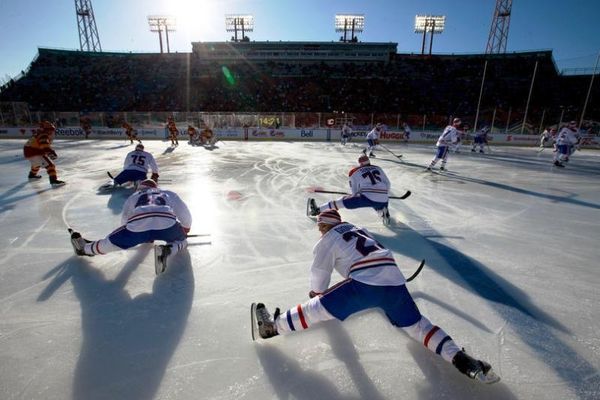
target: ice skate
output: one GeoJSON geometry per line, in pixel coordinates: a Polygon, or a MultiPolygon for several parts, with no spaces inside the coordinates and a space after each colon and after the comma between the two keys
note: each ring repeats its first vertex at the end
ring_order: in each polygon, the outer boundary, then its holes
{"type": "Polygon", "coordinates": [[[315,199],[311,198],[308,199],[307,210],[307,215],[310,216],[317,216],[320,212],[319,208],[316,203],[315,199]]]}
{"type": "Polygon", "coordinates": [[[384,225],[386,226],[390,225],[391,219],[389,211],[387,207],[384,207],[381,211],[382,220],[384,225]]]}
{"type": "Polygon", "coordinates": [[[53,187],[57,187],[62,186],[66,184],[66,182],[59,180],[55,177],[50,177],[50,183],[53,187]]]}
{"type": "Polygon", "coordinates": [[[252,303],[251,308],[252,330],[252,337],[254,341],[256,338],[256,333],[258,333],[262,339],[267,339],[278,335],[277,329],[274,320],[280,315],[280,309],[276,308],[275,314],[272,320],[271,316],[263,303],[252,303]]]}
{"type": "Polygon", "coordinates": [[[81,256],[87,256],[91,257],[94,256],[86,253],[85,253],[84,249],[86,244],[91,242],[91,241],[84,239],[79,232],[76,232],[71,229],[68,229],[68,231],[71,235],[71,243],[75,252],[76,255],[81,256]]]}
{"type": "Polygon", "coordinates": [[[557,160],[557,161],[554,162],[554,165],[558,167],[564,168],[565,167],[561,162],[557,160]]]}
{"type": "Polygon", "coordinates": [[[459,352],[453,357],[452,363],[460,372],[472,379],[475,379],[483,383],[492,384],[500,381],[500,377],[493,371],[491,365],[485,361],[477,360],[466,354],[464,350],[459,352]]]}
{"type": "Polygon", "coordinates": [[[155,267],[155,271],[156,275],[160,275],[160,274],[164,273],[167,268],[167,261],[168,257],[171,253],[171,245],[154,245],[155,267]]]}

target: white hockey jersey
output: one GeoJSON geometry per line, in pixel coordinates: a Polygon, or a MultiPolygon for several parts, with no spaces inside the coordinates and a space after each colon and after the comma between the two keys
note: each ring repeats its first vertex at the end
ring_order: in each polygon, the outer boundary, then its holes
{"type": "Polygon", "coordinates": [[[366,139],[369,140],[378,140],[379,138],[380,128],[375,127],[366,135],[366,139]]]}
{"type": "Polygon", "coordinates": [[[438,139],[436,146],[447,146],[458,143],[459,138],[459,132],[454,126],[448,125],[438,139]]]}
{"type": "Polygon", "coordinates": [[[152,154],[142,150],[136,150],[129,152],[125,158],[123,169],[132,170],[136,170],[146,172],[150,169],[154,173],[159,173],[158,167],[156,162],[152,154]]]}
{"type": "Polygon", "coordinates": [[[388,202],[388,194],[391,184],[388,178],[384,172],[380,167],[372,165],[366,165],[354,168],[349,173],[349,183],[352,195],[362,194],[363,195],[372,201],[379,202],[388,202]]]}
{"type": "Polygon", "coordinates": [[[367,230],[359,228],[352,224],[344,222],[329,230],[315,245],[313,251],[314,259],[310,271],[310,287],[313,292],[322,293],[329,287],[332,273],[334,268],[343,278],[351,278],[363,283],[376,286],[396,286],[405,284],[406,280],[396,264],[391,251],[385,248],[373,238],[367,230]]]}
{"type": "Polygon", "coordinates": [[[562,128],[557,137],[556,142],[559,145],[574,145],[580,142],[580,136],[579,129],[575,128],[576,129],[571,129],[567,127],[562,128]]]}
{"type": "Polygon", "coordinates": [[[192,221],[191,213],[186,205],[177,194],[171,191],[154,188],[147,188],[134,193],[128,198],[123,207],[123,211],[121,221],[122,225],[126,225],[127,229],[134,232],[142,232],[150,230],[161,230],[173,226],[178,220],[184,228],[190,228],[192,221]]]}

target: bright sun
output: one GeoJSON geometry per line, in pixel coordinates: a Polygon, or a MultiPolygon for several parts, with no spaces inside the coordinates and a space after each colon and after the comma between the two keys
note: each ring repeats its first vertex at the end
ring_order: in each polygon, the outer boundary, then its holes
{"type": "Polygon", "coordinates": [[[187,32],[190,36],[194,36],[200,39],[208,34],[212,31],[217,31],[219,27],[224,28],[224,14],[220,15],[218,9],[218,4],[219,0],[169,0],[168,7],[176,18],[177,30],[187,32]],[[218,25],[220,21],[222,25],[218,25]]]}

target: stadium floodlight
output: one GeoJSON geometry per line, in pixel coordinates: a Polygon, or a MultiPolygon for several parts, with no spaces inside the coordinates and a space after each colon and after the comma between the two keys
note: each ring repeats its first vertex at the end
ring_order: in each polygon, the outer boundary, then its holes
{"type": "Polygon", "coordinates": [[[252,32],[254,28],[254,19],[253,15],[246,14],[240,15],[229,14],[225,16],[226,32],[234,32],[234,36],[232,38],[233,42],[243,41],[248,41],[249,39],[245,36],[245,32],[252,32]],[[241,39],[238,40],[238,31],[241,31],[241,39]]]}
{"type": "Polygon", "coordinates": [[[424,54],[425,42],[427,32],[431,33],[430,34],[430,44],[429,53],[431,56],[432,49],[433,35],[442,33],[445,27],[445,16],[441,15],[416,15],[415,20],[415,33],[423,33],[422,54],[424,54]]]}
{"type": "Polygon", "coordinates": [[[344,33],[340,40],[343,42],[347,42],[347,34],[350,29],[351,37],[350,41],[354,42],[358,40],[354,34],[356,32],[362,32],[364,29],[365,19],[364,14],[335,14],[335,31],[344,33]]]}
{"type": "Polygon", "coordinates": [[[167,52],[170,52],[168,32],[172,32],[175,31],[176,22],[176,18],[171,16],[163,15],[152,15],[147,17],[151,33],[152,32],[158,32],[159,38],[160,48],[160,52],[163,53],[162,34],[163,30],[165,33],[167,45],[167,52]]]}

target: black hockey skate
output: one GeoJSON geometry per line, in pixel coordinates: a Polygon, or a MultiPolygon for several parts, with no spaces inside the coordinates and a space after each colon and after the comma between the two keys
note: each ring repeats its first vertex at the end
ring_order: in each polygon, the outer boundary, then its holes
{"type": "Polygon", "coordinates": [[[59,180],[55,177],[50,177],[49,180],[52,187],[58,187],[63,186],[67,183],[66,182],[59,180]]]}
{"type": "Polygon", "coordinates": [[[459,352],[453,357],[452,363],[459,371],[467,376],[471,379],[474,379],[486,384],[492,384],[500,381],[500,377],[493,371],[491,365],[485,361],[477,360],[466,354],[464,350],[459,352]]]}
{"type": "Polygon", "coordinates": [[[31,180],[37,180],[42,178],[42,176],[35,174],[30,172],[28,175],[28,179],[31,180]]]}
{"type": "Polygon", "coordinates": [[[383,223],[385,226],[389,226],[391,222],[391,219],[389,211],[387,207],[384,207],[383,209],[378,212],[381,214],[381,215],[383,223]]]}
{"type": "Polygon", "coordinates": [[[84,239],[79,232],[76,232],[69,228],[68,231],[71,236],[71,243],[73,248],[76,255],[81,256],[87,256],[92,257],[92,255],[85,253],[84,249],[86,244],[91,242],[91,241],[84,239]]]}
{"type": "Polygon", "coordinates": [[[160,275],[160,274],[164,273],[167,268],[167,261],[168,257],[171,253],[171,245],[154,245],[155,267],[155,271],[156,275],[160,275]]]}
{"type": "Polygon", "coordinates": [[[276,308],[274,317],[271,320],[271,316],[263,303],[251,303],[251,322],[252,328],[251,332],[253,340],[256,340],[257,334],[263,339],[267,339],[278,335],[276,326],[274,322],[280,314],[280,309],[276,308]]]}
{"type": "Polygon", "coordinates": [[[309,198],[307,202],[307,216],[312,217],[317,216],[320,212],[319,207],[318,207],[314,198],[309,198]]]}

